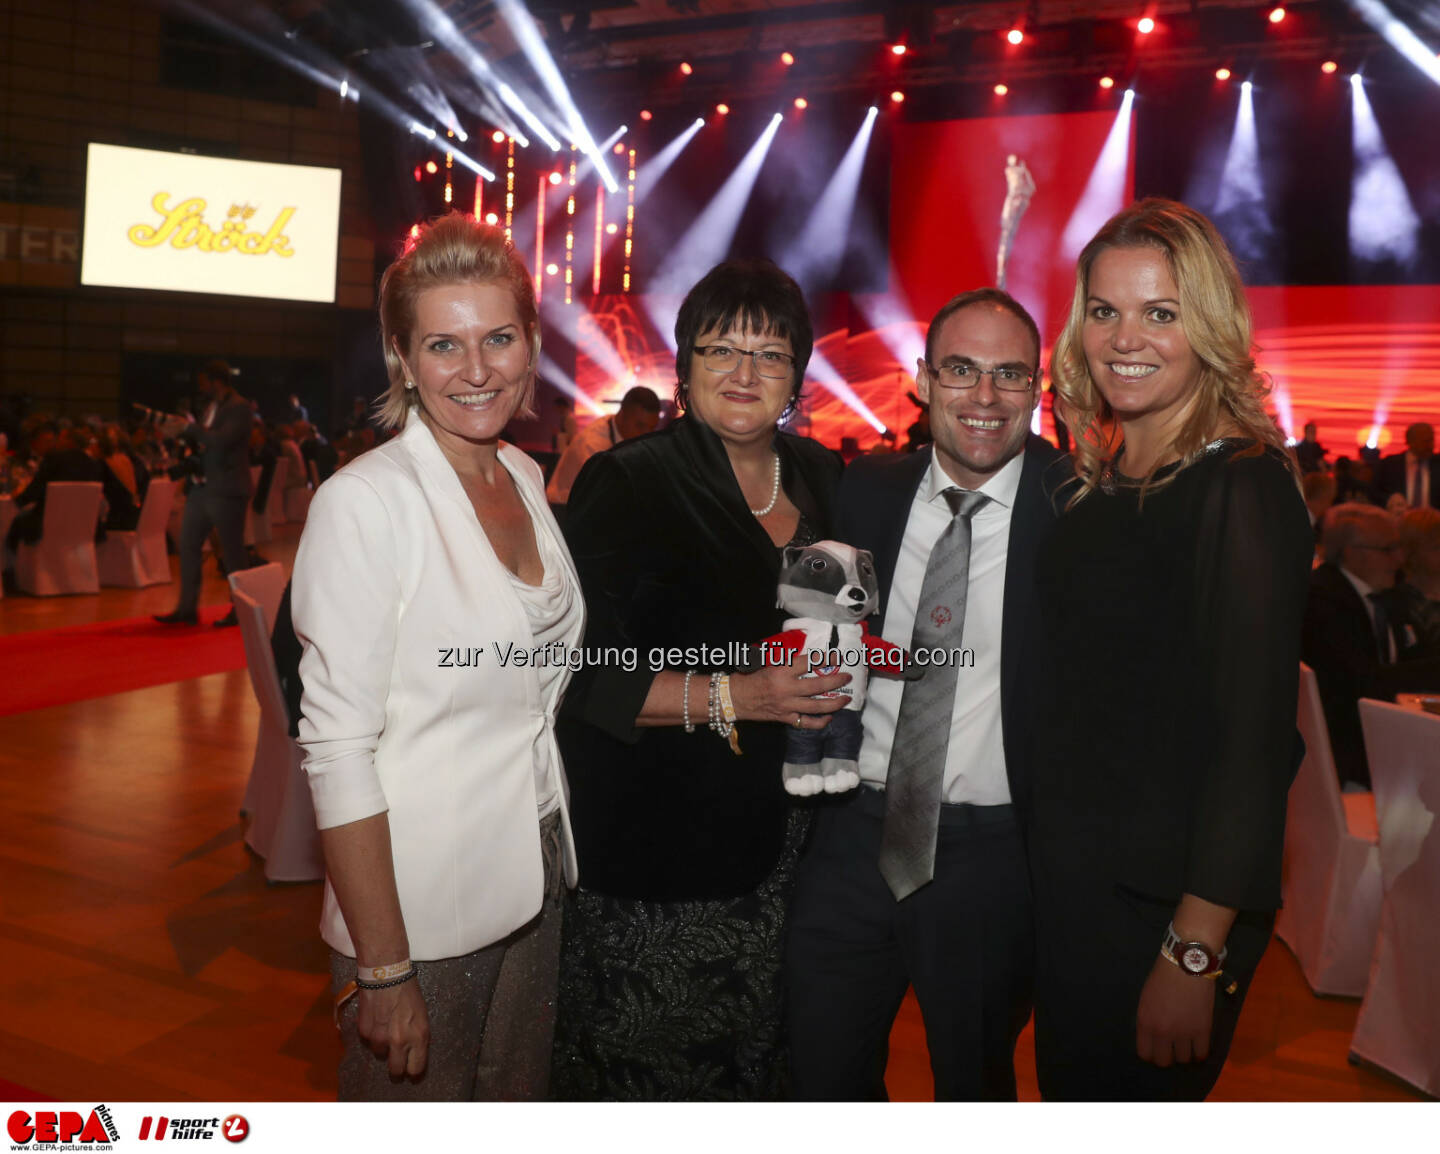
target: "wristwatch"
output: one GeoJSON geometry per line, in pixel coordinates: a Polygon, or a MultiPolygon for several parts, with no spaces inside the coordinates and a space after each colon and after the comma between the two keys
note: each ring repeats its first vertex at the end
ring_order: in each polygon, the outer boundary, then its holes
{"type": "Polygon", "coordinates": [[[1168,927],[1161,949],[1162,956],[1188,974],[1214,980],[1220,976],[1228,951],[1222,947],[1217,953],[1203,942],[1181,940],[1172,922],[1168,927]]]}

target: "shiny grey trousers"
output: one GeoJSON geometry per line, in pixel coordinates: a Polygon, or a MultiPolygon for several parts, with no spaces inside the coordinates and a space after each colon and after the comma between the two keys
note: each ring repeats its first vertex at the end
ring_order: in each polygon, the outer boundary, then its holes
{"type": "MultiPolygon", "coordinates": [[[[418,983],[425,1000],[431,1035],[426,1069],[418,1079],[390,1077],[385,1059],[376,1056],[358,1036],[356,998],[341,1011],[340,1024],[344,1050],[339,1069],[339,1101],[509,1101],[542,1100],[548,1097],[562,918],[563,873],[558,812],[540,821],[545,883],[542,908],[534,919],[501,941],[458,958],[415,963],[418,983]]],[[[356,960],[331,951],[332,991],[336,993],[356,975],[356,960]]]]}

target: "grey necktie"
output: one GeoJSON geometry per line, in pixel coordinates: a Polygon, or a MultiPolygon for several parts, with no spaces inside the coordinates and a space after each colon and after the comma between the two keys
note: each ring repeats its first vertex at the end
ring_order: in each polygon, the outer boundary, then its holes
{"type": "MultiPolygon", "coordinates": [[[[933,879],[939,811],[957,674],[957,662],[945,660],[930,664],[922,678],[904,684],[887,776],[886,809],[879,860],[880,871],[899,901],[933,879]]],[[[917,607],[910,648],[936,651],[961,647],[968,591],[972,516],[990,499],[981,493],[950,487],[944,491],[953,518],[931,549],[917,607]]]]}

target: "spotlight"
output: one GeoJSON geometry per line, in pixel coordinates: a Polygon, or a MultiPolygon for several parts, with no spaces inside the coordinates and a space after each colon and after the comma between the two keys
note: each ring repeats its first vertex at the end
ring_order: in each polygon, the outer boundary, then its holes
{"type": "Polygon", "coordinates": [[[794,55],[788,51],[782,52],[780,59],[783,65],[788,66],[786,67],[793,65],[795,61],[794,55]]]}
{"type": "Polygon", "coordinates": [[[687,61],[685,61],[680,64],[680,72],[687,77],[693,73],[693,66],[687,61]]]}
{"type": "Polygon", "coordinates": [[[1023,43],[1025,36],[1023,30],[1018,27],[1013,27],[1006,34],[1006,38],[1009,44],[1014,46],[1018,46],[1023,43]]]}
{"type": "Polygon", "coordinates": [[[413,224],[410,230],[409,235],[411,239],[418,239],[420,234],[420,229],[418,224],[413,224]]]}
{"type": "Polygon", "coordinates": [[[890,102],[897,104],[902,103],[905,99],[905,93],[900,90],[895,90],[890,93],[890,102]]]}
{"type": "Polygon", "coordinates": [[[715,107],[715,114],[718,116],[730,116],[730,106],[727,104],[717,104],[715,107]]]}
{"type": "Polygon", "coordinates": [[[558,265],[554,262],[550,262],[545,267],[546,274],[552,276],[557,275],[559,270],[558,265]]]}
{"type": "Polygon", "coordinates": [[[615,155],[623,155],[626,151],[625,144],[617,142],[612,151],[613,151],[615,155]]]}
{"type": "Polygon", "coordinates": [[[552,186],[561,184],[563,178],[560,172],[556,171],[552,171],[548,177],[549,182],[552,186]]]}
{"type": "Polygon", "coordinates": [[[425,166],[425,171],[430,174],[434,174],[438,171],[438,167],[435,161],[431,160],[426,162],[425,166]]]}
{"type": "Polygon", "coordinates": [[[611,222],[605,225],[605,232],[609,235],[615,235],[618,231],[618,224],[611,222]]]}
{"type": "Polygon", "coordinates": [[[808,102],[805,97],[801,96],[794,99],[794,107],[799,110],[803,110],[808,107],[808,102]]]}
{"type": "Polygon", "coordinates": [[[1279,24],[1286,18],[1286,8],[1278,6],[1271,9],[1268,15],[1269,22],[1273,24],[1279,24]]]}
{"type": "Polygon", "coordinates": [[[419,183],[423,178],[423,170],[421,165],[417,165],[414,170],[414,179],[419,183]]]}
{"type": "Polygon", "coordinates": [[[1149,34],[1155,29],[1155,21],[1147,16],[1141,18],[1137,23],[1137,31],[1142,34],[1149,34]]]}
{"type": "Polygon", "coordinates": [[[1214,75],[1217,80],[1223,81],[1228,80],[1231,76],[1231,71],[1225,67],[1221,67],[1216,70],[1214,75]]]}
{"type": "Polygon", "coordinates": [[[492,132],[491,137],[492,141],[497,144],[505,142],[506,136],[503,130],[497,129],[492,132]]]}
{"type": "Polygon", "coordinates": [[[653,119],[653,113],[648,109],[642,109],[639,115],[642,121],[648,122],[653,119]]]}
{"type": "Polygon", "coordinates": [[[342,80],[339,89],[339,94],[342,100],[348,96],[350,86],[348,78],[342,80]]]}
{"type": "Polygon", "coordinates": [[[993,90],[996,96],[1005,96],[1008,92],[1008,86],[1003,83],[995,85],[993,90]]]}
{"type": "Polygon", "coordinates": [[[697,117],[694,122],[694,127],[697,129],[701,127],[705,124],[705,118],[697,117]]]}
{"type": "Polygon", "coordinates": [[[1241,88],[1243,92],[1247,93],[1251,92],[1253,86],[1251,81],[1247,80],[1242,82],[1241,88]]]}
{"type": "Polygon", "coordinates": [[[894,55],[898,57],[905,55],[908,49],[904,43],[896,43],[891,45],[890,51],[894,55]]]}
{"type": "Polygon", "coordinates": [[[494,212],[488,212],[485,217],[485,222],[489,225],[493,226],[498,224],[498,215],[494,212]]]}
{"type": "Polygon", "coordinates": [[[1338,65],[1336,61],[1332,60],[1325,60],[1321,66],[1321,71],[1327,75],[1334,74],[1338,69],[1338,65]]]}
{"type": "Polygon", "coordinates": [[[1108,90],[1113,88],[1115,82],[1113,78],[1107,75],[1101,77],[1099,80],[1099,86],[1103,89],[1108,90]]]}

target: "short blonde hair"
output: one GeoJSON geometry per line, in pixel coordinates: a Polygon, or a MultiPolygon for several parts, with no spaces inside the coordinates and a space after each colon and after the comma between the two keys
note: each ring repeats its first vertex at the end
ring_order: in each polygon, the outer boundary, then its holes
{"type": "MultiPolygon", "coordinates": [[[[1265,409],[1269,386],[1254,359],[1251,316],[1240,275],[1222,237],[1206,217],[1182,203],[1157,197],[1141,200],[1110,219],[1081,252],[1077,264],[1075,288],[1068,319],[1052,353],[1051,376],[1061,417],[1075,437],[1075,469],[1080,485],[1070,504],[1081,500],[1097,487],[1118,446],[1114,415],[1091,376],[1083,345],[1091,269],[1101,253],[1112,248],[1151,248],[1161,251],[1179,291],[1182,329],[1202,368],[1192,408],[1169,447],[1180,455],[1182,468],[1196,462],[1221,425],[1232,423],[1255,442],[1253,454],[1269,446],[1285,453],[1298,482],[1298,470],[1281,432],[1265,409]]],[[[1153,469],[1145,488],[1164,486],[1170,478],[1152,483],[1153,469]]]]}
{"type": "MultiPolygon", "coordinates": [[[[418,235],[410,238],[400,256],[387,268],[381,280],[379,311],[383,350],[390,386],[376,403],[377,422],[388,430],[402,426],[417,400],[413,389],[407,389],[405,368],[395,346],[410,350],[418,295],[429,289],[456,284],[497,283],[510,288],[528,341],[532,369],[538,365],[541,335],[534,283],[525,264],[502,229],[478,222],[466,214],[452,212],[420,227],[418,235]]],[[[534,373],[527,393],[516,416],[533,418],[534,373]]]]}

